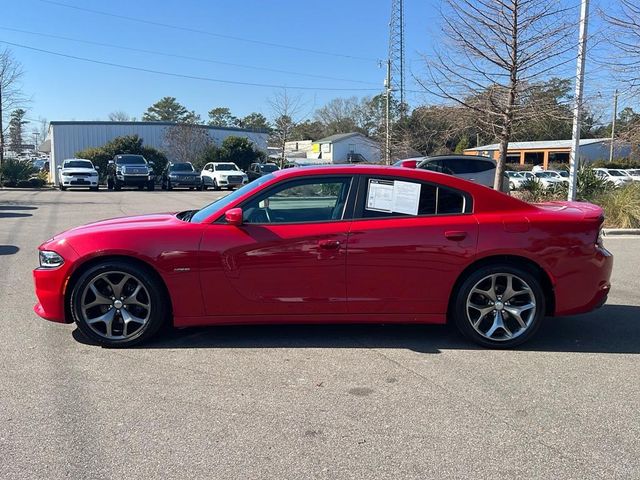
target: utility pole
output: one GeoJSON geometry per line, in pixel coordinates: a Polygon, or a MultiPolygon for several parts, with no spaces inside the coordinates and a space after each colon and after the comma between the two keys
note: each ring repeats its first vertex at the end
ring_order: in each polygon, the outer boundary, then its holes
{"type": "Polygon", "coordinates": [[[569,202],[576,200],[577,180],[577,169],[579,157],[581,115],[583,96],[585,62],[588,24],[589,0],[581,0],[581,12],[579,34],[579,39],[577,61],[576,79],[575,96],[573,114],[572,143],[570,155],[570,167],[568,197],[569,202]]]}
{"type": "Polygon", "coordinates": [[[616,88],[614,95],[614,101],[613,114],[612,123],[611,138],[609,158],[609,162],[613,161],[614,148],[615,128],[617,115],[618,95],[618,91],[616,88]]]}
{"type": "Polygon", "coordinates": [[[384,158],[387,165],[391,165],[391,123],[390,112],[391,94],[392,90],[391,85],[391,61],[392,60],[388,59],[387,64],[387,72],[385,82],[385,99],[386,103],[385,107],[386,115],[385,122],[386,120],[385,135],[385,153],[384,158]]]}

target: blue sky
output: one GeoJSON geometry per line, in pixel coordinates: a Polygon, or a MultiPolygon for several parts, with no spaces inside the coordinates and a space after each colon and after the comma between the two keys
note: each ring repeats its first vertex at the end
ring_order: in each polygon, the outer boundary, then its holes
{"type": "MultiPolygon", "coordinates": [[[[376,60],[386,59],[390,0],[325,0],[318,2],[283,0],[210,0],[112,0],[108,2],[92,0],[0,0],[0,40],[69,55],[152,70],[251,83],[288,86],[290,93],[299,93],[309,114],[327,101],[338,96],[375,95],[381,91],[385,73],[376,60]],[[205,32],[187,31],[146,24],[61,6],[56,2],[205,32]],[[170,57],[54,38],[44,35],[52,35],[176,55],[170,57]],[[283,48],[222,37],[216,35],[237,37],[293,47],[283,48]],[[285,73],[235,66],[228,63],[293,72],[285,73]],[[315,78],[293,73],[333,77],[315,78]],[[339,55],[315,53],[305,50],[315,50],[339,55]],[[297,85],[308,90],[296,90],[297,85]]],[[[237,117],[258,110],[270,116],[268,101],[276,89],[272,87],[233,85],[193,79],[179,78],[91,63],[14,46],[9,46],[25,68],[24,91],[32,97],[28,117],[52,120],[105,120],[110,112],[120,110],[139,118],[147,107],[163,96],[173,96],[206,119],[208,110],[217,106],[228,106],[237,117]]],[[[407,89],[419,90],[410,73],[420,74],[423,66],[419,55],[430,50],[437,31],[438,0],[405,0],[406,27],[407,89]]],[[[415,105],[423,99],[420,93],[409,93],[409,101],[415,105]]]]}

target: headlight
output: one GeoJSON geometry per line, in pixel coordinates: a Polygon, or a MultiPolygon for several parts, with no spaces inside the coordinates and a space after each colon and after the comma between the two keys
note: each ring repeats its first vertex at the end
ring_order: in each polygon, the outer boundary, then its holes
{"type": "Polygon", "coordinates": [[[39,251],[39,257],[40,267],[45,268],[56,268],[60,266],[64,263],[64,259],[60,255],[55,252],[51,251],[39,251]]]}

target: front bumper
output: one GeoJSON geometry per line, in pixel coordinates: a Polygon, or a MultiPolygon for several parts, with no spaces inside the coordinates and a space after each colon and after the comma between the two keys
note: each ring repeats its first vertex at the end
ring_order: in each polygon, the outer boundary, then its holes
{"type": "Polygon", "coordinates": [[[85,177],[71,176],[60,176],[60,183],[62,186],[75,187],[92,187],[98,186],[98,176],[85,177]]]}
{"type": "Polygon", "coordinates": [[[64,240],[58,241],[53,240],[44,244],[39,248],[42,250],[52,250],[63,256],[64,262],[60,267],[54,268],[37,268],[33,270],[33,277],[35,288],[35,292],[38,302],[34,307],[34,312],[44,319],[59,323],[69,323],[72,321],[66,317],[65,302],[65,296],[67,284],[73,270],[75,261],[78,257],[77,253],[64,240]]]}
{"type": "Polygon", "coordinates": [[[194,179],[189,179],[189,180],[181,178],[169,178],[172,187],[188,187],[190,188],[195,187],[199,187],[202,185],[202,181],[198,176],[194,179]]]}
{"type": "Polygon", "coordinates": [[[128,185],[143,185],[148,183],[154,179],[148,175],[117,175],[116,177],[117,181],[121,184],[128,185]]]}

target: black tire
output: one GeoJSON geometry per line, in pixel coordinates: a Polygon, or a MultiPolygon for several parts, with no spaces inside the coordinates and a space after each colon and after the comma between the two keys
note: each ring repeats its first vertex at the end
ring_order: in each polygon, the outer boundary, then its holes
{"type": "Polygon", "coordinates": [[[123,260],[111,260],[93,266],[83,273],[74,285],[70,298],[70,309],[72,317],[79,330],[93,342],[106,347],[129,347],[147,341],[158,333],[160,329],[169,324],[170,318],[170,308],[163,285],[154,273],[148,269],[123,260]],[[88,324],[82,312],[82,294],[91,282],[102,275],[111,273],[122,272],[134,276],[146,289],[149,295],[149,317],[145,324],[140,327],[128,338],[112,339],[100,334],[88,324]]]}
{"type": "Polygon", "coordinates": [[[114,182],[114,190],[116,191],[120,191],[122,187],[121,186],[118,182],[117,180],[115,181],[114,182]]]}
{"type": "Polygon", "coordinates": [[[66,191],[67,187],[66,187],[62,185],[60,185],[59,188],[61,191],[66,191]]]}
{"type": "Polygon", "coordinates": [[[90,187],[90,191],[99,191],[99,187],[97,186],[93,187],[90,187]]]}
{"type": "Polygon", "coordinates": [[[215,179],[213,179],[213,190],[217,191],[221,189],[220,188],[217,183],[217,180],[215,179]]]}
{"type": "Polygon", "coordinates": [[[155,185],[154,181],[149,181],[147,184],[147,190],[149,191],[153,191],[155,189],[155,185]]]}
{"type": "Polygon", "coordinates": [[[114,185],[113,180],[109,179],[107,179],[107,188],[108,190],[112,190],[114,189],[114,185]]]}
{"type": "Polygon", "coordinates": [[[527,269],[508,264],[496,264],[482,267],[472,273],[464,279],[453,296],[450,312],[459,330],[469,339],[483,346],[493,348],[511,348],[527,341],[535,335],[543,320],[545,313],[545,295],[538,276],[527,269]],[[503,298],[499,293],[510,275],[514,291],[521,292],[502,302],[503,298]],[[494,292],[499,292],[494,302],[487,296],[471,292],[485,291],[486,287],[491,285],[491,276],[497,277],[494,292]],[[506,329],[499,327],[494,332],[503,332],[494,338],[490,335],[486,336],[496,324],[496,317],[498,309],[506,329]],[[528,309],[519,314],[524,321],[524,328],[510,312],[531,304],[535,305],[535,310],[528,309]],[[494,311],[483,314],[474,305],[483,306],[494,311]],[[482,318],[479,323],[473,324],[482,318]],[[507,335],[507,329],[511,334],[507,335]],[[529,290],[524,289],[527,285],[529,290]]]}
{"type": "Polygon", "coordinates": [[[167,190],[173,190],[174,187],[172,185],[170,180],[168,180],[167,183],[167,190]]]}
{"type": "Polygon", "coordinates": [[[200,190],[203,191],[207,191],[208,187],[207,185],[203,183],[201,186],[200,190]]]}

